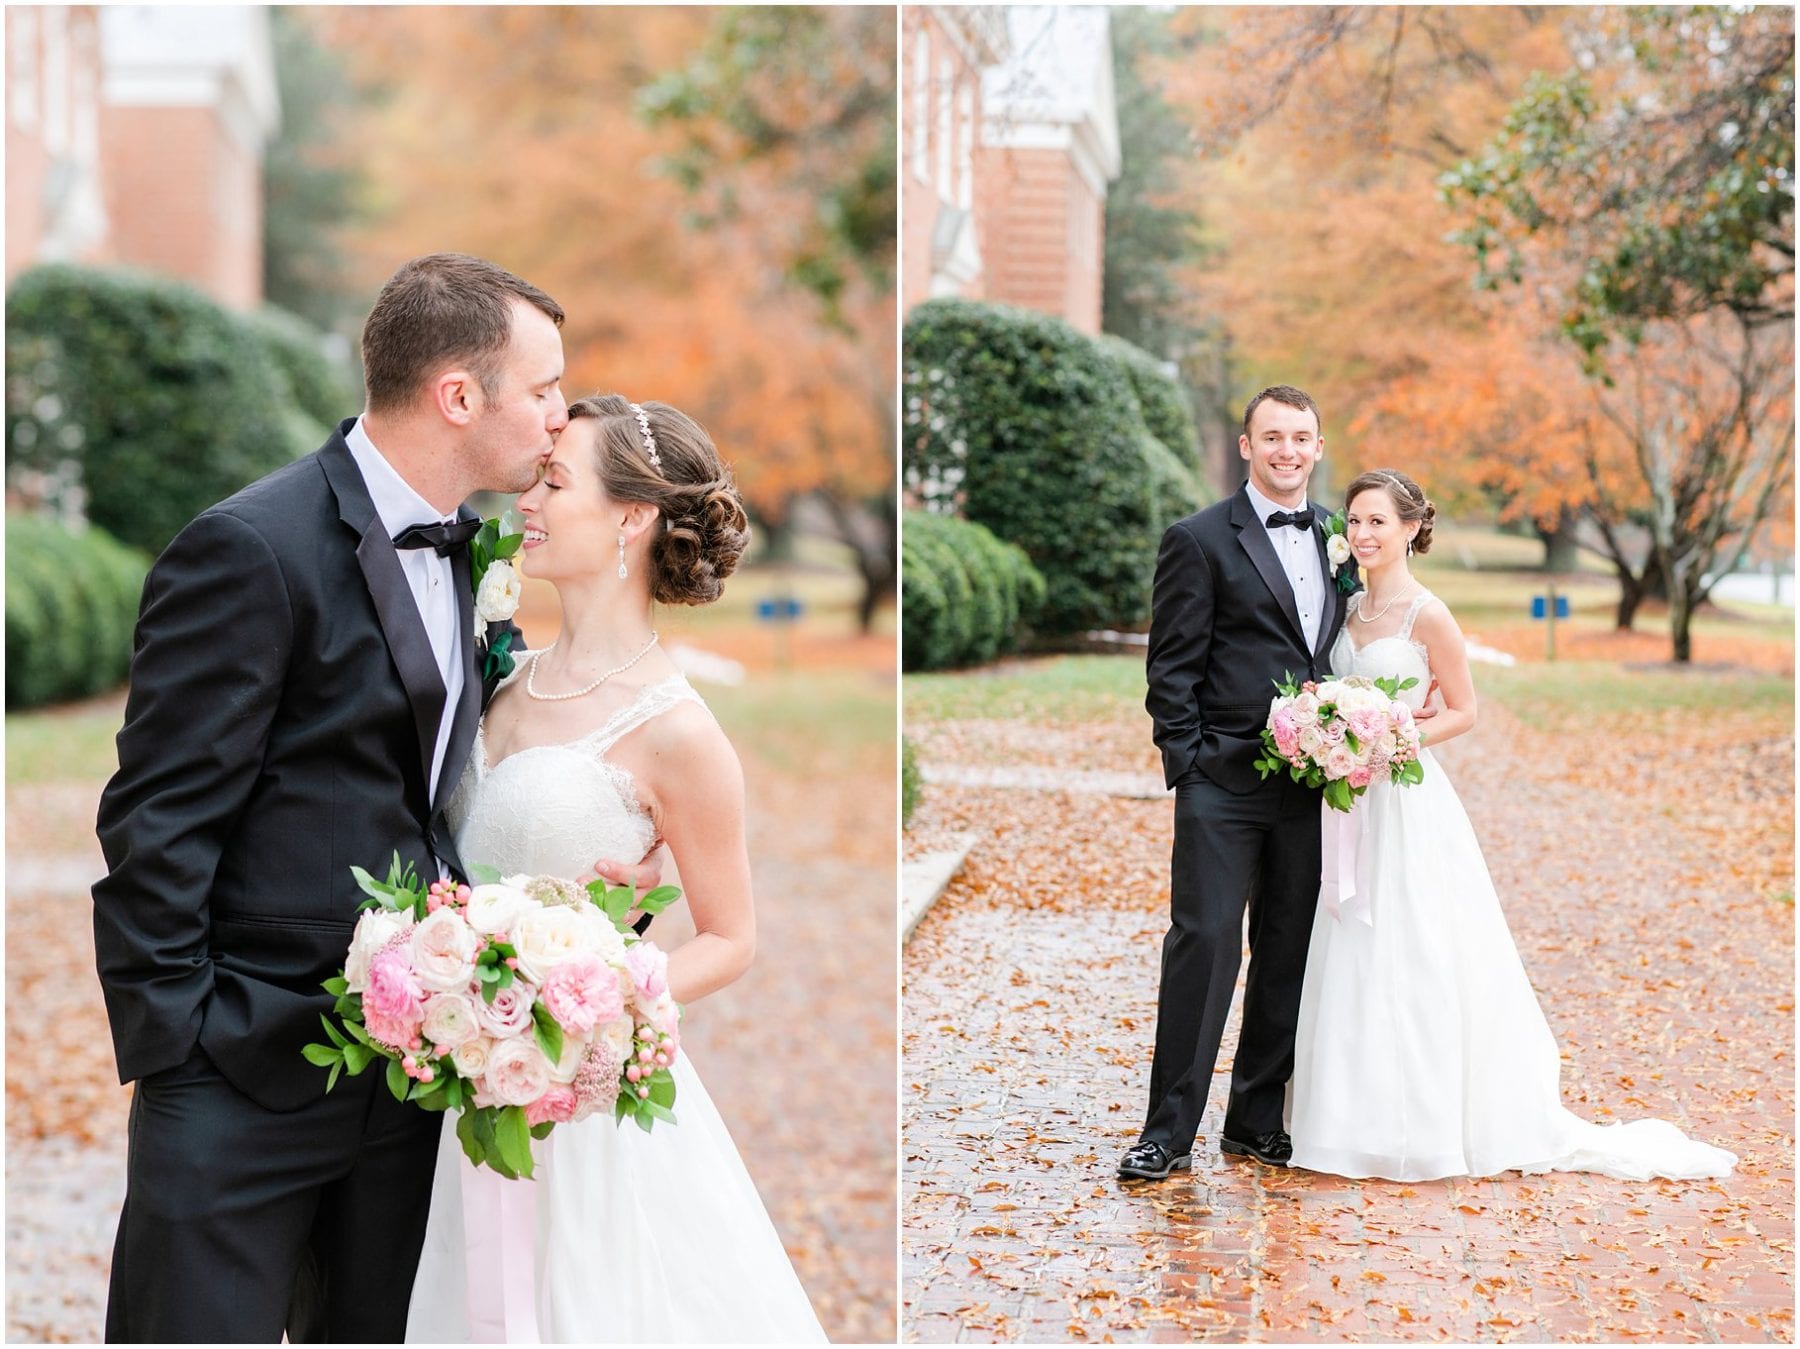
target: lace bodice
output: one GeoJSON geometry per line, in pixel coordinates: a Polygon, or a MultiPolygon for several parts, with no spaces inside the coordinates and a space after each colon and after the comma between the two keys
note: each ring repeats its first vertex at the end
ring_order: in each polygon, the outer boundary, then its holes
{"type": "MultiPolygon", "coordinates": [[[[631,773],[605,756],[625,735],[683,702],[705,703],[682,675],[677,674],[641,689],[634,699],[594,731],[567,743],[526,747],[489,766],[484,731],[478,730],[472,754],[446,812],[463,862],[494,867],[504,874],[546,874],[572,878],[591,873],[597,859],[636,861],[655,843],[658,829],[638,797],[631,773]]],[[[506,682],[518,677],[527,667],[522,661],[506,682]]]]}
{"type": "MultiPolygon", "coordinates": [[[[1423,705],[1431,680],[1427,648],[1411,636],[1414,622],[1419,612],[1434,597],[1422,587],[1404,612],[1395,631],[1369,638],[1360,647],[1351,636],[1353,620],[1348,617],[1332,648],[1330,663],[1333,673],[1344,676],[1415,678],[1418,682],[1398,695],[1402,701],[1415,710],[1423,705]]],[[[1357,620],[1355,626],[1364,626],[1357,620]]]]}

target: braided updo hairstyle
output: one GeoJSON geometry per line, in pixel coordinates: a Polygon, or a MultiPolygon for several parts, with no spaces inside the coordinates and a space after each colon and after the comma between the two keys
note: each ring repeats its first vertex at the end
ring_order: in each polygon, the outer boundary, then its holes
{"type": "Polygon", "coordinates": [[[1349,484],[1344,498],[1346,507],[1360,494],[1371,489],[1382,489],[1393,503],[1400,519],[1408,523],[1419,522],[1419,531],[1412,541],[1413,552],[1423,554],[1429,551],[1436,510],[1417,483],[1407,475],[1391,469],[1376,469],[1359,475],[1349,484]]]}
{"type": "Polygon", "coordinates": [[[595,394],[572,403],[567,410],[571,421],[588,417],[597,420],[597,468],[605,492],[615,500],[656,506],[661,520],[649,548],[651,598],[658,603],[700,605],[719,599],[724,578],[732,574],[748,543],[748,519],[735,485],[706,430],[685,414],[663,402],[643,402],[661,467],[652,464],[631,402],[617,394],[595,394]]]}

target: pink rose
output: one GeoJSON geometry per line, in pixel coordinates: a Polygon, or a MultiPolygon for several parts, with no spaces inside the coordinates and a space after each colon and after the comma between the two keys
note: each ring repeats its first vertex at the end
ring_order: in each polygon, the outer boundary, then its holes
{"type": "Polygon", "coordinates": [[[1342,720],[1335,717],[1328,721],[1322,721],[1317,728],[1318,733],[1325,746],[1337,746],[1343,743],[1346,731],[1346,725],[1342,720]]]}
{"type": "Polygon", "coordinates": [[[441,907],[413,928],[411,942],[412,964],[421,985],[430,991],[443,992],[463,987],[472,975],[477,936],[458,911],[452,908],[441,907]]]}
{"type": "Polygon", "coordinates": [[[476,1019],[475,1009],[466,997],[459,993],[445,993],[434,994],[424,1003],[422,1034],[442,1051],[454,1051],[480,1035],[480,1027],[476,1019]]]}
{"type": "Polygon", "coordinates": [[[572,1085],[551,1085],[537,1099],[526,1106],[526,1121],[532,1127],[545,1122],[566,1123],[573,1119],[578,1101],[576,1090],[572,1085]]]}
{"type": "Polygon", "coordinates": [[[368,983],[363,994],[363,1008],[366,1019],[372,1014],[390,1023],[418,1021],[422,1012],[423,990],[411,965],[406,945],[402,941],[384,948],[370,962],[368,983]]]}
{"type": "Polygon", "coordinates": [[[1355,754],[1346,745],[1338,744],[1331,747],[1324,756],[1322,766],[1327,780],[1337,780],[1345,778],[1358,766],[1355,754]]]}
{"type": "Polygon", "coordinates": [[[496,1101],[503,1105],[529,1106],[550,1086],[549,1066],[534,1042],[526,1039],[507,1039],[496,1044],[490,1055],[484,1081],[496,1101]]]}
{"type": "Polygon", "coordinates": [[[584,1034],[600,1023],[618,1017],[625,1007],[617,973],[597,956],[589,954],[569,957],[550,971],[541,989],[544,1005],[565,1031],[584,1034]]]}
{"type": "Polygon", "coordinates": [[[1351,787],[1355,789],[1367,788],[1370,784],[1372,777],[1371,769],[1367,766],[1359,764],[1346,775],[1346,779],[1351,787]]]}
{"type": "Polygon", "coordinates": [[[516,977],[509,986],[496,992],[491,1002],[486,1001],[478,995],[474,1003],[476,1017],[483,1030],[500,1039],[506,1039],[524,1034],[532,1025],[532,1007],[538,992],[533,986],[516,977]]]}
{"type": "Polygon", "coordinates": [[[626,970],[638,992],[646,999],[659,999],[667,990],[667,954],[652,942],[640,941],[629,948],[626,954],[626,970]]]}
{"type": "Polygon", "coordinates": [[[364,1028],[372,1040],[393,1049],[404,1052],[409,1050],[412,1041],[420,1036],[420,1024],[417,1018],[408,1019],[390,1017],[376,1009],[370,1009],[365,1003],[364,1014],[364,1028]]]}
{"type": "Polygon", "coordinates": [[[678,1034],[680,1015],[680,1007],[666,992],[648,1004],[640,1004],[643,1019],[654,1031],[675,1038],[678,1034]]]}

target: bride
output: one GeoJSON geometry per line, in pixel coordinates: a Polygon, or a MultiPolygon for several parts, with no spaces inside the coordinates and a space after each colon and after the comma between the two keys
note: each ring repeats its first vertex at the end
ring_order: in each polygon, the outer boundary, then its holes
{"type": "MultiPolygon", "coordinates": [[[[1322,904],[1315,915],[1303,984],[1288,1110],[1294,1166],[1338,1175],[1410,1181],[1504,1172],[1591,1171],[1631,1180],[1725,1176],[1738,1160],[1732,1153],[1687,1138],[1671,1124],[1653,1119],[1605,1127],[1579,1118],[1560,1104],[1558,1049],[1515,948],[1473,830],[1452,786],[1427,749],[1423,783],[1398,788],[1377,780],[1346,819],[1326,821],[1354,835],[1355,883],[1333,913],[1322,904]]],[[[1382,469],[1354,479],[1346,494],[1347,537],[1367,578],[1330,656],[1339,675],[1417,679],[1401,697],[1416,709],[1435,677],[1445,705],[1420,729],[1433,746],[1474,726],[1476,699],[1461,634],[1449,610],[1412,577],[1406,558],[1429,547],[1434,509],[1410,477],[1382,469]]]]}
{"type": "MultiPolygon", "coordinates": [[[[461,857],[503,872],[581,876],[597,857],[641,857],[665,839],[680,876],[697,935],[668,955],[667,980],[675,1000],[689,1007],[742,975],[755,947],[741,767],[724,733],[656,640],[651,603],[705,604],[717,598],[746,543],[745,512],[706,432],[675,408],[608,395],[577,401],[539,482],[517,502],[527,521],[522,553],[526,572],[554,584],[562,601],[563,629],[552,647],[525,655],[491,701],[449,812],[461,857]]],[[[824,1341],[820,1326],[722,1121],[684,1052],[674,1063],[677,1123],[646,1132],[603,1115],[558,1127],[535,1147],[535,1180],[510,1181],[467,1164],[449,1119],[442,1135],[423,1255],[411,1295],[408,1342],[824,1341]]]]}

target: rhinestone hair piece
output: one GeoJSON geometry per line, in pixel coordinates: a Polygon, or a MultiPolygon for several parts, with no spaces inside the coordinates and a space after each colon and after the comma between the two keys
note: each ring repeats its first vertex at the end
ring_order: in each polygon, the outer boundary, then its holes
{"type": "Polygon", "coordinates": [[[660,472],[660,459],[647,413],[641,405],[631,402],[630,407],[635,416],[639,426],[646,454],[652,466],[660,472]]]}

